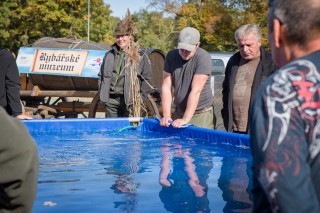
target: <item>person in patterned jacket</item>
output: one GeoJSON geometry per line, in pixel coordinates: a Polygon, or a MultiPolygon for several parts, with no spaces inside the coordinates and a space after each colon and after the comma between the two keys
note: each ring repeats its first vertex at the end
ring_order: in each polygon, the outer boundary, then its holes
{"type": "Polygon", "coordinates": [[[263,84],[255,97],[250,115],[250,129],[251,147],[253,159],[253,187],[252,192],[254,204],[253,212],[294,212],[305,213],[320,212],[320,15],[320,0],[274,0],[271,4],[268,21],[268,34],[273,60],[281,68],[268,78],[263,84]]]}

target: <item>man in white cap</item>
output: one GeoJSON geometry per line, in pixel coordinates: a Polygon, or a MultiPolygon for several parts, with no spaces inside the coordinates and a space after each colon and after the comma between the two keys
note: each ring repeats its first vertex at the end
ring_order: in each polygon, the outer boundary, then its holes
{"type": "Polygon", "coordinates": [[[179,38],[178,48],[170,51],[166,56],[164,67],[162,89],[162,96],[161,96],[163,112],[163,117],[160,122],[160,125],[165,126],[171,126],[179,128],[187,124],[191,124],[200,127],[215,129],[215,118],[213,106],[213,97],[210,84],[210,76],[212,68],[212,61],[208,52],[199,47],[200,43],[200,32],[196,29],[191,27],[187,27],[180,31],[179,38]],[[171,114],[171,109],[173,97],[171,92],[173,87],[174,89],[174,104],[175,110],[172,116],[171,114]]]}

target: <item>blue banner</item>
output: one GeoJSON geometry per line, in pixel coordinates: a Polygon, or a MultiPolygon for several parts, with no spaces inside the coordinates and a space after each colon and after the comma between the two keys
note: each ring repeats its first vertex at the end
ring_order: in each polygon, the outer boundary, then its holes
{"type": "Polygon", "coordinates": [[[109,50],[95,50],[75,49],[53,48],[45,48],[25,47],[21,47],[18,54],[17,58],[17,62],[18,68],[20,73],[35,74],[62,75],[60,76],[72,76],[89,77],[98,78],[98,74],[100,70],[104,56],[109,50]]]}

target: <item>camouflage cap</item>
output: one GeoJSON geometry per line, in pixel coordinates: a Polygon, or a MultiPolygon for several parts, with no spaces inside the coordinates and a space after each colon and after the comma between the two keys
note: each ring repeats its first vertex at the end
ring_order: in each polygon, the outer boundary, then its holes
{"type": "Polygon", "coordinates": [[[130,29],[129,28],[125,23],[125,21],[120,21],[116,26],[114,33],[114,35],[125,35],[130,33],[130,29]]]}

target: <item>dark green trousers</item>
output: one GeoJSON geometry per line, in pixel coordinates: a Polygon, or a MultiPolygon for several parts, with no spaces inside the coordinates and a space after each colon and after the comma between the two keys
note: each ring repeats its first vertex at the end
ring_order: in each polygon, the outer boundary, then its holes
{"type": "MultiPolygon", "coordinates": [[[[200,127],[212,129],[215,129],[216,121],[215,115],[214,113],[214,109],[201,113],[197,114],[194,114],[188,124],[191,124],[195,126],[200,127]]],[[[172,119],[176,120],[177,119],[182,118],[184,114],[184,112],[176,111],[173,114],[172,119]]]]}
{"type": "Polygon", "coordinates": [[[128,111],[125,103],[124,96],[120,96],[116,97],[110,97],[108,103],[106,103],[106,114],[105,112],[106,117],[129,117],[129,111],[128,111]]]}
{"type": "MultiPolygon", "coordinates": [[[[125,103],[124,97],[122,96],[117,96],[119,97],[115,97],[109,98],[109,102],[105,104],[106,108],[105,115],[107,118],[116,117],[130,117],[130,114],[128,108],[125,103]]],[[[140,115],[141,117],[145,117],[146,115],[146,111],[141,108],[140,115]]]]}

